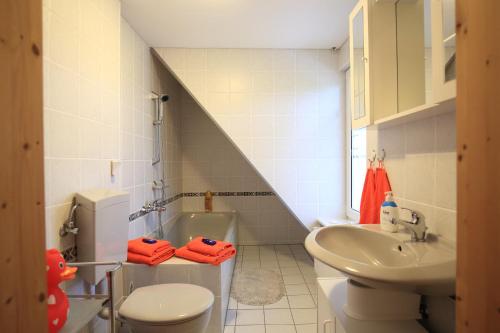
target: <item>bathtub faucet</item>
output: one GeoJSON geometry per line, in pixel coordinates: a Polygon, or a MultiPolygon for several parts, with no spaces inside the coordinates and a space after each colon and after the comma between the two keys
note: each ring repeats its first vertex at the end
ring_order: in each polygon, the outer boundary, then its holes
{"type": "Polygon", "coordinates": [[[166,209],[160,200],[156,200],[152,202],[146,201],[144,205],[137,211],[129,215],[129,221],[132,221],[138,218],[150,213],[154,211],[159,212],[164,212],[166,209]]]}
{"type": "Polygon", "coordinates": [[[213,196],[212,192],[208,190],[209,191],[206,191],[204,196],[205,208],[205,212],[212,212],[213,208],[213,196]]]}
{"type": "Polygon", "coordinates": [[[166,211],[166,209],[164,205],[163,205],[161,200],[155,200],[152,204],[152,208],[153,210],[158,212],[162,212],[166,211]]]}

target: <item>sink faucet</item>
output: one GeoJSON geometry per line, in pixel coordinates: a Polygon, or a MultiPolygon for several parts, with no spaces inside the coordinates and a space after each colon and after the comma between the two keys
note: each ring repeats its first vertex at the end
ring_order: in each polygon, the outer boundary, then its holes
{"type": "Polygon", "coordinates": [[[411,215],[411,220],[393,219],[392,224],[399,224],[405,227],[410,231],[411,235],[411,240],[418,242],[424,242],[426,238],[426,233],[427,227],[425,223],[425,218],[423,214],[417,211],[406,208],[400,208],[410,211],[411,215]]]}

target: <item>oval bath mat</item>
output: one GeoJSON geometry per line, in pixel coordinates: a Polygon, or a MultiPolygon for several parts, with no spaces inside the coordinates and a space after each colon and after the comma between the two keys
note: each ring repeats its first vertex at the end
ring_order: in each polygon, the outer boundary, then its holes
{"type": "Polygon", "coordinates": [[[231,292],[231,296],[239,302],[248,305],[263,305],[276,303],[285,295],[285,289],[283,280],[280,274],[274,271],[265,269],[257,269],[253,270],[237,271],[234,273],[231,292]]]}

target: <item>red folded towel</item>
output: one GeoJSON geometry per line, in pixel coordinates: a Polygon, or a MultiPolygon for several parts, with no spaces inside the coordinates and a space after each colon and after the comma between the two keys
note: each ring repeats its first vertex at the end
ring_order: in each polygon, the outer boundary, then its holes
{"type": "Polygon", "coordinates": [[[153,256],[165,250],[167,250],[172,247],[169,241],[163,240],[157,240],[155,244],[150,244],[143,242],[144,237],[141,237],[128,241],[128,251],[138,254],[146,256],[153,256]]]}
{"type": "Polygon", "coordinates": [[[187,259],[193,261],[203,263],[208,263],[214,265],[218,265],[228,259],[235,255],[236,251],[233,247],[227,248],[223,250],[216,256],[205,255],[188,249],[187,246],[184,246],[175,250],[175,255],[179,257],[187,259]]]}
{"type": "Polygon", "coordinates": [[[146,264],[152,266],[160,264],[160,263],[169,259],[175,254],[175,248],[171,247],[160,252],[158,252],[152,256],[147,256],[128,251],[127,260],[129,262],[141,264],[146,264]]]}
{"type": "Polygon", "coordinates": [[[218,256],[221,252],[229,248],[233,248],[233,245],[231,243],[222,241],[216,241],[216,244],[212,245],[209,245],[202,242],[203,237],[199,236],[187,243],[187,248],[192,251],[202,254],[214,256],[218,256]]]}
{"type": "Polygon", "coordinates": [[[128,248],[127,261],[135,263],[151,265],[156,265],[162,262],[171,258],[175,253],[175,248],[171,246],[169,242],[165,240],[158,240],[154,243],[151,244],[143,241],[144,237],[140,237],[135,239],[128,241],[128,248]]]}

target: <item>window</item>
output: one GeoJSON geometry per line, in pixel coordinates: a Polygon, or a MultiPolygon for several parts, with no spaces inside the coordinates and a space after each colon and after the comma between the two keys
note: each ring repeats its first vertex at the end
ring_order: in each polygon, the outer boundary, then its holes
{"type": "Polygon", "coordinates": [[[345,83],[346,127],[346,143],[347,147],[346,166],[346,214],[349,219],[359,220],[359,214],[361,197],[362,193],[367,165],[366,146],[366,128],[352,130],[351,125],[351,97],[350,74],[349,68],[345,73],[345,83]]]}

